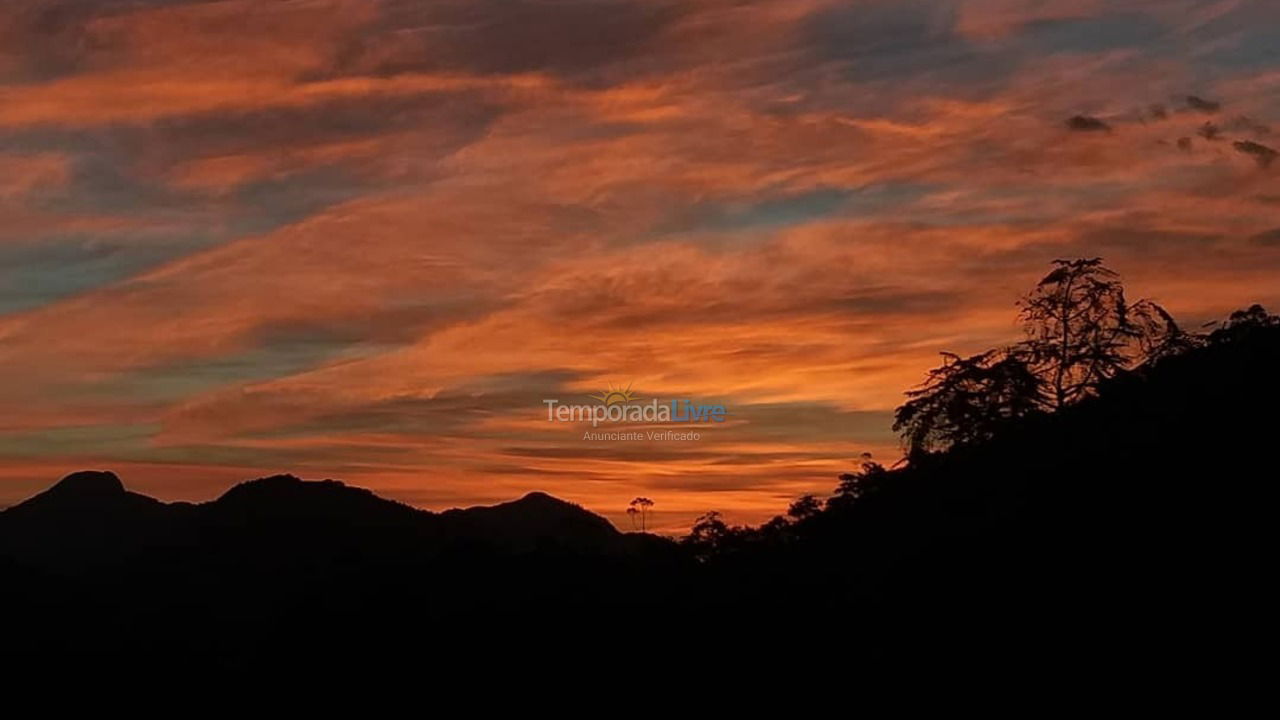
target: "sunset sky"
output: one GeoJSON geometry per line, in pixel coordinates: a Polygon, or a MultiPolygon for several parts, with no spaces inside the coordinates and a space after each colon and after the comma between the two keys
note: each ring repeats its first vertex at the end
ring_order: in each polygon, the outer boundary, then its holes
{"type": "Polygon", "coordinates": [[[0,506],[15,503],[74,469],[115,469],[130,488],[166,499],[209,500],[237,481],[279,472],[342,479],[427,509],[489,503],[541,489],[627,523],[622,511],[637,494],[654,498],[657,528],[673,532],[712,508],[738,522],[761,521],[804,492],[828,492],[865,451],[887,464],[900,457],[890,413],[943,350],[974,352],[1018,337],[1014,303],[1056,257],[1101,256],[1124,277],[1130,296],[1155,298],[1191,327],[1253,302],[1280,307],[1280,147],[1280,3],[1267,0],[3,0],[0,24],[0,506]],[[583,440],[583,425],[547,422],[544,399],[593,404],[590,394],[629,385],[642,400],[681,398],[727,406],[728,422],[701,428],[699,441],[635,442],[583,440]]]}

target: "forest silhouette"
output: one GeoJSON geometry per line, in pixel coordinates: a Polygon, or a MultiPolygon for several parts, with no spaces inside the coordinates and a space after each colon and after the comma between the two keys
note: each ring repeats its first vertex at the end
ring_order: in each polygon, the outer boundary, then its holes
{"type": "MultiPolygon", "coordinates": [[[[1256,305],[1196,331],[1186,331],[1154,301],[1127,301],[1119,278],[1096,258],[1060,260],[1018,305],[1025,340],[969,357],[949,353],[895,413],[906,457],[890,469],[865,456],[859,469],[841,476],[831,497],[802,496],[783,514],[757,527],[734,526],[710,511],[680,540],[618,529],[584,509],[540,493],[494,507],[428,513],[334,481],[310,482],[283,475],[242,483],[208,504],[164,503],[128,491],[111,472],[75,472],[42,494],[0,513],[0,569],[6,649],[34,662],[181,657],[219,667],[312,666],[336,657],[391,658],[412,646],[478,650],[494,638],[537,636],[548,643],[642,622],[647,636],[750,638],[757,644],[841,646],[901,645],[909,636],[967,631],[1043,647],[1121,637],[1152,655],[1177,642],[1215,643],[1249,629],[1271,601],[1261,570],[1269,558],[1274,412],[1280,405],[1280,319],[1256,305]]],[[[637,497],[633,519],[644,511],[655,501],[637,497]]]]}

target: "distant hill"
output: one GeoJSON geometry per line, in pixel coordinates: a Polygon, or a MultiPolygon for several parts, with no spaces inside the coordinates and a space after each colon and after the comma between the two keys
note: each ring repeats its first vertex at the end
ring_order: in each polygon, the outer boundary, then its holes
{"type": "Polygon", "coordinates": [[[85,471],[71,474],[47,490],[0,513],[0,556],[20,563],[58,568],[134,562],[147,553],[183,551],[194,556],[238,550],[313,558],[341,552],[425,559],[462,547],[494,554],[523,553],[546,550],[591,554],[626,553],[631,540],[603,518],[575,505],[536,491],[510,503],[435,513],[417,509],[335,480],[307,481],[286,474],[237,484],[215,500],[204,503],[165,503],[127,490],[113,472],[85,471]]]}
{"type": "Polygon", "coordinates": [[[0,557],[37,564],[89,564],[108,559],[123,560],[134,556],[150,543],[159,540],[168,533],[170,523],[185,513],[190,506],[185,504],[167,505],[150,497],[127,491],[114,472],[84,471],[71,474],[47,490],[0,513],[0,557]]]}
{"type": "Polygon", "coordinates": [[[437,513],[416,509],[334,480],[308,481],[284,474],[242,483],[206,503],[166,503],[129,491],[111,471],[85,471],[71,474],[47,490],[0,513],[0,619],[6,649],[62,665],[72,660],[98,666],[106,655],[122,654],[136,662],[179,653],[186,661],[229,668],[257,664],[284,651],[294,663],[341,654],[386,653],[409,631],[432,645],[482,632],[530,632],[544,624],[523,625],[524,616],[584,619],[614,613],[621,607],[665,604],[690,563],[674,542],[655,536],[621,533],[601,516],[540,492],[503,504],[437,513]],[[637,579],[666,577],[670,585],[641,581],[637,579]]]}

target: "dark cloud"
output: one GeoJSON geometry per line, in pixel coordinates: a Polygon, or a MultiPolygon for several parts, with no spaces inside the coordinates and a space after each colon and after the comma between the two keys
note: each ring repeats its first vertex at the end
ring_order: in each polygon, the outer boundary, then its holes
{"type": "Polygon", "coordinates": [[[1280,246],[1280,228],[1276,228],[1271,230],[1256,234],[1250,238],[1250,241],[1255,244],[1270,247],[1280,246]]]}
{"type": "Polygon", "coordinates": [[[69,222],[78,217],[110,216],[128,224],[134,243],[116,239],[122,232],[68,235],[56,229],[16,239],[0,251],[16,270],[0,281],[0,311],[27,308],[83,290],[113,282],[160,263],[240,235],[266,233],[397,181],[393,174],[378,174],[376,163],[405,161],[384,151],[370,158],[343,152],[307,152],[413,132],[413,161],[427,167],[483,136],[503,111],[500,103],[474,92],[448,92],[403,96],[341,98],[311,106],[191,114],[161,119],[145,126],[112,126],[73,131],[45,128],[0,132],[0,150],[42,151],[69,155],[67,186],[44,193],[31,206],[69,222]],[[188,187],[174,181],[196,162],[225,159],[263,160],[262,171],[223,181],[226,187],[188,187]]]}
{"type": "Polygon", "coordinates": [[[430,127],[430,134],[420,133],[414,151],[423,162],[444,157],[483,135],[505,109],[500,101],[477,91],[433,91],[416,94],[376,96],[352,96],[299,107],[266,107],[233,112],[211,112],[166,118],[122,138],[134,154],[143,157],[150,164],[164,167],[189,158],[286,151],[377,138],[395,133],[430,127]]]}
{"type": "MultiPolygon", "coordinates": [[[[0,458],[35,458],[49,455],[94,456],[101,462],[196,463],[207,466],[262,467],[301,469],[314,461],[323,464],[327,470],[340,471],[356,450],[349,446],[315,447],[307,449],[258,447],[250,448],[209,445],[158,445],[153,440],[158,427],[150,424],[115,423],[104,425],[78,425],[19,432],[0,432],[0,458]]],[[[358,447],[358,452],[369,460],[385,461],[405,453],[405,448],[367,445],[358,447]]]]}
{"type": "Polygon", "coordinates": [[[651,45],[676,21],[692,10],[689,3],[661,0],[564,0],[556,3],[537,0],[445,0],[425,3],[418,0],[394,0],[383,4],[379,20],[341,48],[331,73],[387,76],[405,72],[450,71],[489,73],[547,72],[586,81],[607,77],[618,63],[643,63],[658,58],[651,45]]]}
{"type": "Polygon", "coordinates": [[[0,11],[0,38],[3,48],[0,54],[6,61],[1,67],[8,71],[0,73],[0,81],[6,84],[47,81],[57,77],[74,73],[82,64],[87,54],[84,46],[85,36],[82,23],[86,16],[84,6],[71,3],[33,3],[17,2],[14,6],[0,11]]]}
{"type": "Polygon", "coordinates": [[[811,30],[820,42],[820,50],[833,56],[862,62],[862,67],[855,67],[855,72],[869,77],[883,73],[909,73],[913,67],[926,63],[937,54],[948,55],[965,54],[967,46],[954,32],[956,13],[955,3],[930,0],[873,0],[852,6],[832,8],[812,18],[811,30]],[[909,67],[892,68],[897,61],[906,63],[909,67]]]}
{"type": "Polygon", "coordinates": [[[1015,53],[1008,48],[977,45],[956,31],[959,4],[953,0],[871,0],[867,2],[839,4],[808,17],[805,22],[805,44],[822,59],[840,63],[850,79],[861,84],[877,84],[893,91],[884,95],[886,101],[908,88],[919,88],[932,94],[950,97],[987,97],[1000,89],[1021,64],[1015,53]]]}
{"type": "Polygon", "coordinates": [[[0,9],[0,84],[40,83],[71,76],[109,61],[111,49],[109,40],[91,32],[90,25],[96,19],[167,6],[194,5],[205,3],[210,0],[5,0],[0,9]]]}
{"type": "Polygon", "coordinates": [[[1038,20],[1024,24],[1018,37],[1021,44],[1045,52],[1096,53],[1131,47],[1148,46],[1163,34],[1165,28],[1149,15],[1133,12],[1105,13],[1092,17],[1038,20]]]}
{"type": "MultiPolygon", "coordinates": [[[[503,413],[545,413],[544,399],[559,399],[566,402],[575,396],[565,390],[566,384],[579,378],[576,373],[559,369],[524,373],[517,373],[480,377],[430,395],[392,398],[349,410],[327,414],[269,432],[270,436],[306,435],[317,432],[384,432],[406,434],[437,434],[456,431],[480,419],[503,413]]],[[[469,436],[479,437],[485,434],[474,430],[469,436]]]]}
{"type": "Polygon", "coordinates": [[[194,243],[172,241],[139,243],[136,234],[128,239],[117,235],[92,237],[78,234],[62,236],[0,242],[0,266],[6,269],[0,276],[0,313],[8,313],[35,307],[86,289],[116,281],[189,251],[194,243]]]}
{"type": "Polygon", "coordinates": [[[151,425],[125,424],[87,425],[68,426],[31,431],[0,432],[0,457],[9,458],[37,457],[47,454],[67,453],[72,454],[96,453],[106,457],[124,458],[144,453],[147,441],[157,428],[151,425]]]}
{"type": "Polygon", "coordinates": [[[291,331],[275,327],[253,346],[227,355],[183,360],[146,367],[77,386],[73,390],[84,395],[125,396],[144,401],[171,401],[232,384],[266,380],[305,371],[333,358],[347,357],[346,351],[360,341],[338,328],[313,328],[309,333],[297,327],[291,331]]]}
{"type": "Polygon", "coordinates": [[[808,43],[821,57],[846,63],[848,75],[857,82],[882,82],[899,90],[915,86],[946,97],[983,98],[997,92],[1035,58],[1058,53],[1090,54],[1151,45],[1166,31],[1163,25],[1144,12],[1105,12],[1091,18],[1031,19],[1016,25],[1014,32],[995,41],[976,42],[959,31],[957,22],[965,4],[956,0],[872,0],[865,2],[839,4],[808,19],[808,43]]]}
{"type": "Polygon", "coordinates": [[[1135,218],[1135,225],[1114,225],[1091,228],[1080,233],[1077,237],[1083,246],[1095,250],[1117,249],[1135,252],[1152,252],[1174,248],[1202,248],[1219,242],[1224,238],[1223,234],[1190,232],[1147,227],[1142,227],[1135,218]]]}
{"type": "Polygon", "coordinates": [[[1066,125],[1070,130],[1082,132],[1108,132],[1112,129],[1109,124],[1093,116],[1081,115],[1076,115],[1066,121],[1066,125]]]}
{"type": "Polygon", "coordinates": [[[1194,95],[1190,95],[1186,97],[1187,108],[1207,114],[1217,113],[1221,108],[1221,103],[1214,101],[1204,99],[1194,95]]]}
{"type": "Polygon", "coordinates": [[[1270,147],[1251,141],[1237,141],[1232,146],[1239,152],[1253,157],[1258,166],[1265,169],[1270,167],[1280,153],[1270,147]]]}
{"type": "Polygon", "coordinates": [[[1221,128],[1214,123],[1206,121],[1197,131],[1196,133],[1207,140],[1213,141],[1222,139],[1221,134],[1221,128]]]}
{"type": "Polygon", "coordinates": [[[1241,115],[1233,119],[1226,127],[1230,130],[1240,132],[1250,132],[1258,136],[1264,136],[1270,134],[1271,130],[1270,126],[1255,120],[1250,117],[1241,115]]]}
{"type": "MultiPolygon", "coordinates": [[[[1176,35],[1179,45],[1197,48],[1196,59],[1198,67],[1223,72],[1236,72],[1273,67],[1280,58],[1280,43],[1276,42],[1274,31],[1276,16],[1274,3],[1254,0],[1242,2],[1217,2],[1213,12],[1198,13],[1201,19],[1176,35]]],[[[1201,1],[1201,5],[1208,6],[1208,1],[1201,1]]]]}

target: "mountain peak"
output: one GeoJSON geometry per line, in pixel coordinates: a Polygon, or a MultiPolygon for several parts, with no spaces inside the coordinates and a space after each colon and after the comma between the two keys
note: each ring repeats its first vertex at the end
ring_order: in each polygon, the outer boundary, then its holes
{"type": "Polygon", "coordinates": [[[122,482],[114,472],[108,471],[80,471],[69,474],[47,491],[52,494],[62,495],[93,496],[97,497],[101,496],[120,495],[126,493],[122,482]]]}
{"type": "Polygon", "coordinates": [[[534,503],[545,504],[550,503],[559,505],[570,504],[560,499],[541,491],[533,491],[526,494],[516,501],[518,503],[534,503]]]}
{"type": "Polygon", "coordinates": [[[332,520],[338,518],[359,524],[373,524],[395,522],[412,522],[414,518],[430,514],[398,502],[380,497],[367,489],[350,486],[338,480],[305,480],[293,475],[281,474],[238,483],[208,506],[215,511],[221,509],[266,518],[297,520],[303,518],[332,520]]]}
{"type": "Polygon", "coordinates": [[[226,491],[218,501],[284,502],[301,501],[317,497],[347,497],[370,494],[367,490],[348,486],[340,481],[328,479],[316,481],[305,480],[292,474],[278,474],[239,483],[226,491]]]}
{"type": "Polygon", "coordinates": [[[609,521],[575,504],[542,492],[535,491],[526,494],[519,499],[489,506],[480,506],[445,511],[441,516],[448,522],[461,523],[467,533],[488,540],[532,547],[543,539],[555,539],[563,544],[589,548],[601,548],[614,541],[619,534],[609,521]]]}
{"type": "Polygon", "coordinates": [[[516,500],[491,506],[495,508],[508,508],[515,509],[521,512],[530,512],[563,516],[581,516],[602,519],[595,515],[578,504],[565,500],[541,491],[532,491],[516,500]]]}
{"type": "Polygon", "coordinates": [[[150,532],[166,513],[167,506],[153,498],[127,491],[117,475],[109,471],[82,471],[69,474],[48,489],[3,511],[4,529],[27,536],[26,544],[36,555],[90,558],[116,551],[150,532]]]}

